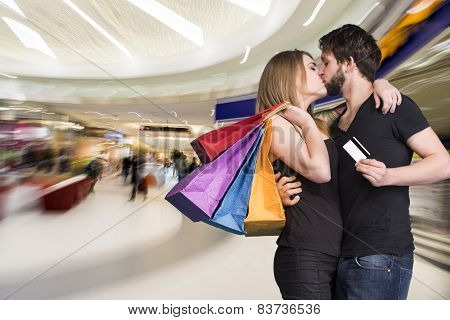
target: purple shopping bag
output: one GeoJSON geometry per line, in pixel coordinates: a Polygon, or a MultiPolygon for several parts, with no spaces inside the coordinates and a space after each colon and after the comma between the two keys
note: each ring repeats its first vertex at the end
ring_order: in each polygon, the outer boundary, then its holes
{"type": "Polygon", "coordinates": [[[241,235],[245,234],[244,227],[244,221],[247,215],[250,195],[251,191],[255,167],[264,133],[264,127],[260,132],[255,144],[251,148],[242,166],[239,170],[235,179],[230,187],[227,191],[215,212],[213,218],[205,223],[235,234],[241,235]]]}
{"type": "Polygon", "coordinates": [[[164,198],[194,222],[201,221],[208,221],[213,215],[219,203],[224,196],[253,145],[257,142],[257,139],[263,126],[262,122],[234,144],[225,152],[213,161],[201,166],[179,182],[164,198]]]}

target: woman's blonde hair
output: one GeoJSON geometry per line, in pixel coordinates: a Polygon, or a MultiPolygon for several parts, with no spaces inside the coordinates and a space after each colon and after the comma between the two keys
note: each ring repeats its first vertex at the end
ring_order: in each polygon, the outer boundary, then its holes
{"type": "MultiPolygon", "coordinates": [[[[261,111],[285,101],[290,103],[295,106],[300,106],[300,98],[306,94],[306,82],[307,84],[306,72],[303,59],[305,55],[313,59],[311,55],[305,51],[295,50],[284,51],[277,54],[269,61],[264,70],[260,79],[257,97],[257,109],[261,111]],[[296,78],[299,73],[301,78],[300,97],[296,85],[296,78]]],[[[321,119],[315,119],[317,125],[322,132],[328,134],[328,127],[321,119]]]]}

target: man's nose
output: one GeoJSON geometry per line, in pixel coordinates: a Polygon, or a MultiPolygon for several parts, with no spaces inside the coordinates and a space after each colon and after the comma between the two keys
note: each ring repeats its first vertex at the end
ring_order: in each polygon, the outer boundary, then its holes
{"type": "Polygon", "coordinates": [[[319,76],[322,76],[323,74],[324,67],[323,64],[319,66],[319,76]]]}

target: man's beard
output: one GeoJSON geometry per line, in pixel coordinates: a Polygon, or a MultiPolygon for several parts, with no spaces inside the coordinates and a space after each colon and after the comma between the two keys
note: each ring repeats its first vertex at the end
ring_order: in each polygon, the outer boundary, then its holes
{"type": "Polygon", "coordinates": [[[328,83],[325,84],[327,90],[327,94],[330,96],[335,96],[341,93],[343,85],[344,85],[345,79],[343,71],[339,68],[338,70],[328,83]]]}

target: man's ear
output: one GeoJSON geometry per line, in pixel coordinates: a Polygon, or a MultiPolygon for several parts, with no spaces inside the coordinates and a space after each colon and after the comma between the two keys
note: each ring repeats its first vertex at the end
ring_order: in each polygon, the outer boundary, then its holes
{"type": "Polygon", "coordinates": [[[352,56],[350,56],[348,60],[345,63],[345,71],[349,73],[352,73],[357,67],[355,62],[352,56]]]}

